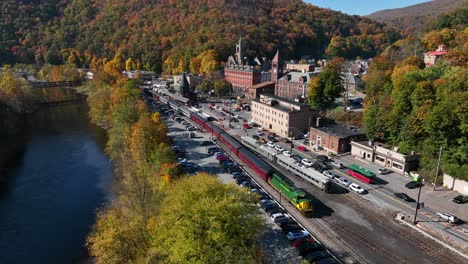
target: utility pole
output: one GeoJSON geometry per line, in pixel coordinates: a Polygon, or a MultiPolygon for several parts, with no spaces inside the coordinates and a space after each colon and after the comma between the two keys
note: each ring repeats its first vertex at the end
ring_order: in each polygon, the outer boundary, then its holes
{"type": "Polygon", "coordinates": [[[417,219],[418,209],[420,209],[420,205],[419,200],[420,202],[420,197],[422,186],[421,182],[420,185],[418,195],[416,206],[415,214],[413,224],[416,225],[417,223],[417,219]]]}
{"type": "Polygon", "coordinates": [[[435,179],[433,183],[433,186],[432,191],[435,191],[435,186],[436,188],[438,174],[440,166],[440,163],[442,152],[443,147],[441,146],[440,148],[438,160],[435,174],[435,179]]]}

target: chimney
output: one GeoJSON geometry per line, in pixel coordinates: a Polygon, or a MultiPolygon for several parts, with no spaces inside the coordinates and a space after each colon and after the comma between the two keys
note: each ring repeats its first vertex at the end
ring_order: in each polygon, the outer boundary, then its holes
{"type": "Polygon", "coordinates": [[[316,120],[316,127],[320,127],[320,122],[321,118],[319,116],[316,120]]]}

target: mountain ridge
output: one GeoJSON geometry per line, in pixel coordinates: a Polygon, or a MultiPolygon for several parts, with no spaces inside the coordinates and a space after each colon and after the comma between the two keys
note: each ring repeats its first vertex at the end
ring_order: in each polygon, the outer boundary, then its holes
{"type": "Polygon", "coordinates": [[[440,15],[454,10],[468,4],[468,0],[435,0],[427,2],[400,8],[381,10],[365,16],[381,23],[384,23],[394,27],[402,31],[405,35],[409,35],[420,32],[426,28],[428,24],[436,20],[440,15]]]}

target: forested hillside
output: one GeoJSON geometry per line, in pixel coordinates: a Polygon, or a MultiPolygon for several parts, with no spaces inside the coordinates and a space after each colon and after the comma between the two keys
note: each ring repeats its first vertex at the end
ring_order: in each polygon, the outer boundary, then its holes
{"type": "Polygon", "coordinates": [[[413,37],[398,41],[387,49],[384,53],[374,59],[366,79],[366,94],[364,118],[363,122],[369,137],[376,140],[382,140],[391,145],[399,147],[401,152],[408,153],[415,151],[421,155],[421,172],[429,183],[435,172],[435,166],[440,147],[443,147],[442,164],[442,171],[458,178],[468,180],[468,103],[468,52],[468,24],[465,7],[457,10],[450,14],[439,17],[420,39],[413,37]],[[423,51],[432,50],[442,43],[446,44],[448,51],[436,65],[426,68],[421,56],[423,51]]]}
{"type": "Polygon", "coordinates": [[[384,10],[373,13],[367,16],[368,17],[377,21],[393,26],[408,35],[420,32],[427,27],[427,25],[434,21],[441,15],[461,7],[462,6],[468,4],[468,0],[435,0],[402,8],[384,10]]]}
{"type": "Polygon", "coordinates": [[[88,67],[94,56],[111,59],[118,51],[125,60],[131,57],[135,62],[135,67],[161,71],[163,62],[167,61],[175,70],[189,70],[191,59],[205,51],[214,49],[217,61],[225,61],[228,55],[233,53],[235,43],[241,35],[247,41],[248,55],[258,54],[272,56],[277,48],[281,49],[285,57],[298,57],[302,55],[311,55],[315,57],[338,55],[344,57],[371,57],[381,52],[384,47],[400,37],[396,32],[369,19],[353,16],[316,7],[298,0],[201,0],[197,1],[183,0],[167,0],[163,1],[143,0],[100,0],[55,0],[45,4],[41,1],[0,1],[2,8],[2,16],[10,18],[0,25],[2,36],[0,59],[5,62],[42,63],[58,64],[71,61],[79,66],[88,67]]]}

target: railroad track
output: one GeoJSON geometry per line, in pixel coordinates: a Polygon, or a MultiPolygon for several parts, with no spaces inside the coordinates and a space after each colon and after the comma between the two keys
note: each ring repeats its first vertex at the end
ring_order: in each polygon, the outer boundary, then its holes
{"type": "Polygon", "coordinates": [[[405,228],[401,228],[400,226],[396,226],[392,224],[388,224],[388,219],[384,217],[385,221],[382,220],[382,216],[376,217],[369,211],[364,209],[360,203],[353,203],[353,208],[358,211],[362,215],[367,217],[371,217],[378,222],[381,227],[386,229],[393,234],[396,235],[425,252],[428,255],[432,257],[440,263],[449,264],[460,264],[462,260],[457,258],[451,253],[447,253],[447,249],[437,244],[433,241],[427,238],[422,237],[418,234],[415,235],[413,231],[409,231],[405,228]]]}
{"type": "Polygon", "coordinates": [[[358,251],[357,251],[345,241],[328,226],[323,223],[322,220],[312,218],[308,221],[313,223],[313,226],[317,227],[312,233],[317,236],[322,238],[322,242],[325,242],[323,238],[329,239],[329,242],[335,244],[340,250],[339,252],[335,252],[340,259],[347,263],[369,263],[365,258],[360,255],[358,251]]]}

